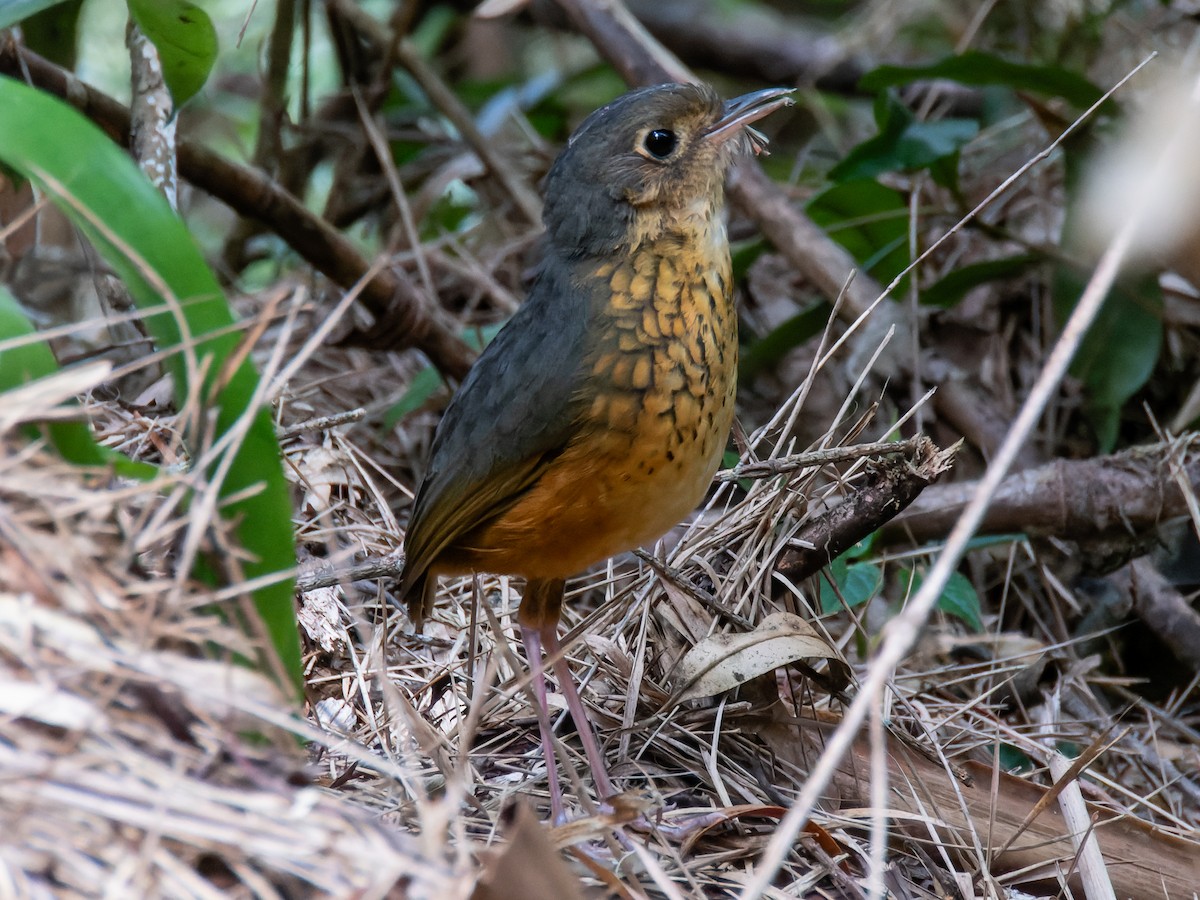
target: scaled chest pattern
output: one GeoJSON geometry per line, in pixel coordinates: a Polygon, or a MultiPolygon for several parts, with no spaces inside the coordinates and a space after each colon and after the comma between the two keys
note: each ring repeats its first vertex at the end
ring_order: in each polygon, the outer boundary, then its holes
{"type": "Polygon", "coordinates": [[[628,482],[632,488],[655,487],[655,502],[669,507],[661,518],[676,521],[691,510],[705,492],[722,454],[733,416],[737,363],[737,324],[731,296],[728,256],[664,252],[654,245],[640,249],[626,261],[602,263],[595,275],[608,283],[612,302],[598,315],[600,336],[585,371],[592,403],[584,416],[591,427],[605,436],[592,446],[624,461],[611,467],[610,488],[619,489],[618,479],[628,482]]]}

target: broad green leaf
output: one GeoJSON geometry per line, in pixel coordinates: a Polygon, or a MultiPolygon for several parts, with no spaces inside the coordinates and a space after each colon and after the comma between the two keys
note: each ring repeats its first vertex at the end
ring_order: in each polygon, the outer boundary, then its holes
{"type": "MultiPolygon", "coordinates": [[[[1071,365],[1070,373],[1082,381],[1087,391],[1086,410],[1096,434],[1102,452],[1108,452],[1116,446],[1121,408],[1149,379],[1159,358],[1163,342],[1162,295],[1157,279],[1152,275],[1121,279],[1113,287],[1083,340],[1071,365]]],[[[1064,266],[1058,269],[1054,282],[1054,305],[1060,320],[1064,322],[1074,307],[1083,288],[1084,280],[1078,273],[1064,266]]]]}
{"type": "Polygon", "coordinates": [[[953,572],[936,604],[938,609],[963,621],[976,633],[982,633],[984,629],[981,616],[981,605],[978,595],[969,579],[958,572],[953,572]]]}
{"type": "MultiPolygon", "coordinates": [[[[43,340],[27,340],[36,333],[20,306],[5,288],[0,287],[0,404],[4,392],[60,371],[57,362],[47,342],[43,340]]],[[[41,427],[29,426],[28,433],[32,439],[40,438],[43,430],[50,443],[63,458],[78,465],[97,466],[113,465],[122,475],[141,478],[152,477],[156,470],[153,466],[135,462],[97,443],[86,423],[82,421],[51,421],[41,427]]]]}
{"type": "Polygon", "coordinates": [[[745,349],[739,362],[739,381],[750,383],[764,371],[774,366],[791,350],[824,331],[833,307],[825,301],[820,301],[788,319],[745,349]]]}
{"type": "Polygon", "coordinates": [[[157,48],[162,63],[164,79],[177,109],[199,91],[207,79],[217,56],[217,34],[210,18],[204,10],[186,0],[127,0],[131,16],[143,33],[157,48]]]}
{"type": "Polygon", "coordinates": [[[460,180],[455,180],[446,186],[442,194],[430,207],[423,219],[420,228],[422,238],[429,240],[438,239],[449,233],[461,233],[479,221],[480,204],[477,193],[460,180]]]}
{"type": "Polygon", "coordinates": [[[1055,747],[1058,752],[1069,759],[1076,759],[1083,753],[1084,749],[1079,743],[1065,739],[1061,739],[1055,742],[1055,747]]]}
{"type": "Polygon", "coordinates": [[[983,284],[1015,277],[1023,274],[1044,260],[1039,255],[1026,253],[962,266],[955,269],[929,287],[920,292],[920,300],[923,304],[948,308],[955,306],[970,290],[983,284]]]}
{"type": "Polygon", "coordinates": [[[0,29],[9,27],[39,12],[59,4],[65,0],[0,0],[0,29]]]}
{"type": "Polygon", "coordinates": [[[1003,771],[1018,774],[1030,773],[1035,769],[1035,765],[1025,753],[1015,746],[1005,743],[1000,743],[998,753],[1000,766],[1003,771]]]}
{"type": "Polygon", "coordinates": [[[1019,64],[985,52],[971,51],[960,55],[950,56],[927,66],[881,66],[869,72],[860,79],[859,88],[871,92],[920,80],[945,79],[973,86],[998,85],[1043,96],[1061,97],[1078,108],[1086,108],[1103,97],[1103,91],[1084,77],[1060,67],[1019,64]]]}
{"type": "MultiPolygon", "coordinates": [[[[937,609],[962,621],[976,634],[984,631],[980,599],[970,580],[958,572],[953,572],[937,601],[937,609]]],[[[901,571],[901,581],[910,595],[916,593],[923,583],[924,573],[919,570],[901,571]]]]}
{"type": "Polygon", "coordinates": [[[434,366],[427,366],[416,373],[405,392],[398,401],[387,410],[383,417],[383,425],[385,429],[391,430],[407,415],[423,406],[445,382],[434,366]]]}
{"type": "Polygon", "coordinates": [[[968,119],[947,119],[925,122],[918,121],[902,103],[889,92],[884,92],[876,99],[875,114],[879,134],[853,148],[829,174],[831,181],[839,182],[872,178],[881,173],[893,171],[913,171],[931,167],[937,162],[956,155],[963,145],[975,137],[979,129],[978,122],[968,119]]]}
{"type": "Polygon", "coordinates": [[[842,602],[834,588],[834,584],[840,590],[846,579],[848,564],[844,557],[838,557],[831,562],[819,580],[820,593],[819,600],[821,612],[826,615],[840,612],[843,608],[842,602]]]}
{"type": "Polygon", "coordinates": [[[857,542],[845,551],[842,556],[851,561],[862,559],[871,552],[878,536],[879,532],[873,532],[857,542]]]}
{"type": "Polygon", "coordinates": [[[1028,540],[1028,535],[1021,533],[1000,533],[992,535],[982,535],[971,539],[967,544],[965,550],[968,554],[977,550],[993,547],[1024,542],[1028,540]]]}
{"type": "MultiPolygon", "coordinates": [[[[226,360],[239,349],[240,335],[231,328],[236,320],[189,232],[160,195],[119,148],[95,126],[60,101],[13,80],[0,77],[0,158],[30,179],[70,217],[124,281],[138,307],[145,311],[144,322],[157,347],[177,350],[165,362],[174,377],[177,401],[181,406],[193,392],[215,411],[214,433],[219,439],[249,414],[248,426],[220,485],[221,495],[240,498],[222,505],[221,514],[238,523],[236,536],[250,556],[241,565],[249,580],[295,568],[290,496],[269,409],[252,407],[259,377],[249,360],[224,373],[226,360]]],[[[299,642],[294,616],[292,579],[287,576],[254,592],[255,605],[289,674],[301,685],[299,642]]],[[[198,429],[187,437],[197,444],[202,437],[198,429]]]]}
{"type": "Polygon", "coordinates": [[[836,591],[826,578],[820,581],[820,606],[823,614],[829,614],[841,611],[845,607],[854,608],[862,605],[871,600],[878,592],[882,584],[882,571],[874,564],[861,562],[852,563],[841,556],[830,564],[827,573],[837,587],[836,591]]]}
{"type": "Polygon", "coordinates": [[[811,199],[807,207],[808,215],[837,242],[847,249],[865,270],[881,283],[888,284],[909,264],[907,210],[905,198],[898,192],[869,179],[835,184],[811,199]]]}
{"type": "MultiPolygon", "coordinates": [[[[427,366],[416,373],[405,392],[398,401],[385,412],[382,421],[385,429],[394,428],[405,416],[423,406],[445,383],[440,373],[434,366],[427,366]]],[[[481,351],[495,336],[503,326],[499,323],[476,329],[469,329],[463,336],[466,343],[474,350],[481,351]]]]}

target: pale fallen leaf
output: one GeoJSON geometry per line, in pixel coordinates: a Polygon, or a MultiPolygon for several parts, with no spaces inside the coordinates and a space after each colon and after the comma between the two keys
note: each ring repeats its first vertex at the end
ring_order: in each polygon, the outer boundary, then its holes
{"type": "Polygon", "coordinates": [[[335,492],[338,496],[353,495],[360,490],[361,483],[348,455],[339,449],[323,446],[305,447],[302,452],[288,455],[296,474],[305,488],[303,502],[305,508],[320,513],[331,509],[335,492]]]}
{"type": "Polygon", "coordinates": [[[87,699],[59,689],[53,685],[5,679],[0,679],[0,713],[7,718],[23,717],[59,728],[78,730],[103,728],[104,714],[87,699]]]}
{"type": "Polygon", "coordinates": [[[804,659],[823,658],[842,666],[838,652],[803,619],[793,614],[780,612],[770,615],[752,632],[715,634],[693,646],[679,662],[674,703],[712,696],[732,689],[756,677],[804,659]]]}
{"type": "Polygon", "coordinates": [[[315,589],[304,594],[302,603],[297,613],[297,620],[310,639],[328,653],[342,652],[351,642],[341,619],[342,606],[338,598],[341,589],[337,587],[315,589]]]}

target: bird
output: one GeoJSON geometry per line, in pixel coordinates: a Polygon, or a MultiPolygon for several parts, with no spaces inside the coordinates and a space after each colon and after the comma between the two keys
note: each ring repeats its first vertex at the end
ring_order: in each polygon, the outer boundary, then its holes
{"type": "Polygon", "coordinates": [[[738,345],[730,253],[725,221],[724,176],[740,152],[765,150],[766,139],[750,124],[792,102],[789,88],[760,89],[724,103],[712,86],[674,82],[630,91],[589,115],[574,132],[546,175],[541,258],[524,303],[478,358],[452,398],[435,430],[428,464],[414,501],[404,540],[405,562],[396,594],[418,630],[433,609],[438,577],[481,572],[525,577],[526,583],[517,616],[529,665],[553,818],[565,820],[546,693],[543,651],[550,656],[602,801],[617,794],[556,634],[567,579],[610,557],[657,540],[694,510],[708,489],[725,449],[734,414],[738,345]]]}

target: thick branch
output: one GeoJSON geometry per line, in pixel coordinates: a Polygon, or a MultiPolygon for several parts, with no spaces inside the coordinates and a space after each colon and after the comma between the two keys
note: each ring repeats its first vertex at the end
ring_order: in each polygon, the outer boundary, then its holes
{"type": "Polygon", "coordinates": [[[657,39],[694,65],[784,84],[812,84],[820,89],[851,93],[866,70],[862,63],[851,59],[843,41],[828,35],[816,35],[791,18],[765,6],[745,5],[738,8],[736,27],[731,27],[729,10],[707,1],[662,3],[658,0],[630,0],[630,10],[657,39]]]}
{"type": "MultiPolygon", "coordinates": [[[[981,526],[980,533],[1030,532],[1079,540],[1145,532],[1167,519],[1186,514],[1188,498],[1172,473],[1172,463],[1177,464],[1192,493],[1200,491],[1200,442],[1194,439],[1186,443],[1172,442],[1135,448],[1109,456],[1077,461],[1059,460],[1011,475],[1003,482],[981,526]]],[[[885,528],[886,536],[906,535],[919,542],[945,536],[976,488],[974,481],[932,487],[885,528]]]]}
{"type": "Polygon", "coordinates": [[[798,580],[813,574],[856,543],[874,532],[911,504],[921,493],[951,466],[958,445],[942,451],[929,438],[917,437],[918,445],[910,456],[885,459],[869,471],[864,483],[858,484],[844,502],[810,521],[794,536],[797,541],[811,545],[812,549],[804,548],[789,551],[778,562],[776,568],[791,579],[798,580]]]}
{"type": "Polygon", "coordinates": [[[1108,576],[1108,581],[1132,601],[1132,609],[1138,617],[1171,651],[1178,660],[1195,672],[1200,672],[1200,614],[1188,601],[1154,566],[1150,559],[1141,557],[1108,576]]]}

